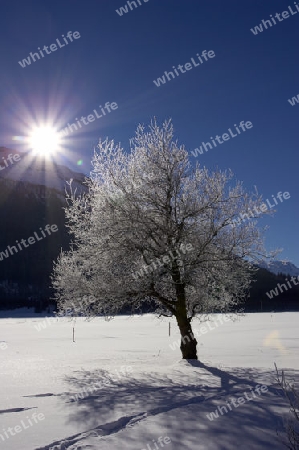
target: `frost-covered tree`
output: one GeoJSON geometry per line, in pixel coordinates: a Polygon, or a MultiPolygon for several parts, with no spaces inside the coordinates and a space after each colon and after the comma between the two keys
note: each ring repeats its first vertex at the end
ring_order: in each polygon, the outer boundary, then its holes
{"type": "Polygon", "coordinates": [[[191,319],[202,313],[234,311],[247,295],[254,269],[253,262],[264,256],[262,233],[257,227],[255,220],[247,220],[236,227],[236,218],[250,210],[252,214],[254,206],[258,217],[264,214],[257,209],[263,201],[257,192],[248,195],[238,181],[233,184],[233,173],[217,171],[210,174],[206,168],[194,167],[190,164],[187,151],[173,140],[173,126],[169,120],[160,128],[154,120],[147,131],[141,124],[137,129],[133,147],[128,155],[120,146],[109,140],[100,141],[93,159],[93,169],[88,180],[88,193],[79,197],[69,191],[66,212],[67,225],[73,237],[71,250],[62,253],[55,264],[52,278],[59,310],[83,311],[88,316],[103,314],[110,317],[129,304],[136,309],[145,301],[152,301],[158,314],[175,317],[180,331],[182,356],[186,359],[197,359],[197,342],[192,332],[191,319]]]}

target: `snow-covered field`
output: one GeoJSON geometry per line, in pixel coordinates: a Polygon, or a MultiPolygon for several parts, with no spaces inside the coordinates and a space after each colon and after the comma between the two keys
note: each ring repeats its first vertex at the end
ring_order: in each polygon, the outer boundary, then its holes
{"type": "Polygon", "coordinates": [[[99,318],[89,322],[77,318],[75,326],[75,342],[73,342],[73,323],[65,319],[43,319],[38,317],[0,318],[0,399],[0,449],[11,450],[57,449],[150,450],[166,450],[283,449],[283,445],[277,438],[276,431],[282,431],[282,415],[288,411],[287,403],[275,381],[274,362],[285,371],[288,379],[299,381],[299,313],[250,314],[235,321],[224,322],[218,315],[203,330],[199,321],[194,321],[193,330],[197,334],[199,362],[189,363],[181,359],[180,352],[175,343],[179,337],[175,321],[171,319],[171,337],[168,336],[168,320],[146,315],[139,317],[118,317],[109,322],[99,318]]]}

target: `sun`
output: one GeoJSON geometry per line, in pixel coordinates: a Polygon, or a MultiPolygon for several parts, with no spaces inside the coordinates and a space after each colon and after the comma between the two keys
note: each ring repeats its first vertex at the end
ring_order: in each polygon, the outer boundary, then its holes
{"type": "Polygon", "coordinates": [[[55,128],[48,126],[40,126],[42,127],[37,127],[33,129],[29,138],[29,145],[34,153],[42,156],[47,157],[58,151],[60,144],[60,138],[58,133],[55,128]]]}

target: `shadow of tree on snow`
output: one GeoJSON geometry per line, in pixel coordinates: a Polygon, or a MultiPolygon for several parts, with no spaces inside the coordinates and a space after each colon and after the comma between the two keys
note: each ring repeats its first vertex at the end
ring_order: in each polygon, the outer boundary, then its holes
{"type": "MultiPolygon", "coordinates": [[[[216,448],[225,450],[237,447],[244,448],[281,449],[282,445],[275,435],[276,431],[283,432],[282,415],[287,411],[288,405],[280,388],[276,383],[274,371],[250,368],[238,368],[222,369],[210,366],[201,361],[182,361],[169,376],[158,373],[139,373],[137,378],[133,373],[119,378],[109,371],[103,370],[88,371],[82,370],[67,378],[71,391],[60,399],[58,408],[67,409],[68,421],[80,425],[80,429],[92,431],[99,436],[107,436],[118,432],[125,428],[143,424],[148,427],[142,432],[142,443],[130,432],[131,448],[138,450],[155,437],[145,419],[159,415],[159,426],[161,426],[161,434],[170,436],[174,447],[169,445],[168,450],[183,444],[187,447],[200,444],[206,433],[212,442],[217,442],[216,448]],[[211,421],[206,415],[216,410],[218,405],[225,405],[231,397],[237,398],[246,392],[250,395],[250,388],[254,388],[258,384],[265,384],[269,390],[252,401],[246,403],[211,421]],[[81,394],[82,398],[72,402],[73,393],[81,394]],[[99,385],[99,383],[110,380],[110,386],[99,385]],[[240,446],[247,435],[245,447],[240,446]],[[87,391],[87,387],[92,388],[92,394],[87,391]]],[[[299,371],[286,370],[286,374],[299,381],[299,371]]]]}

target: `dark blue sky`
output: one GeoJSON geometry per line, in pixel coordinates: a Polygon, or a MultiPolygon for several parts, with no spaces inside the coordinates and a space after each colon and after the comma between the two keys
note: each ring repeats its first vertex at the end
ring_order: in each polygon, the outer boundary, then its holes
{"type": "Polygon", "coordinates": [[[125,0],[1,0],[0,50],[1,54],[0,91],[0,145],[25,150],[14,137],[26,135],[31,125],[50,119],[60,130],[79,117],[91,114],[107,102],[117,102],[119,108],[72,133],[65,141],[65,152],[56,159],[88,175],[93,151],[99,138],[109,137],[129,149],[129,138],[133,136],[139,122],[147,124],[155,115],[160,122],[171,116],[177,137],[190,153],[191,161],[197,160],[209,168],[231,169],[250,191],[256,185],[265,199],[270,199],[280,191],[290,193],[291,198],[278,205],[275,216],[262,221],[270,225],[266,240],[267,248],[285,247],[281,257],[288,258],[299,266],[298,243],[298,134],[299,103],[292,107],[287,100],[299,94],[298,48],[299,44],[299,17],[293,0],[253,0],[249,1],[191,0],[139,0],[140,6],[120,17],[115,10],[126,4],[125,0]],[[253,128],[195,158],[190,152],[211,138],[224,133],[242,120],[252,122],[253,128]],[[159,87],[152,82],[179,64],[184,65],[204,50],[213,50],[216,56],[159,87]],[[45,45],[49,47],[69,31],[78,31],[81,37],[23,68],[18,62],[45,45]],[[275,14],[290,10],[289,5],[294,13],[255,36],[250,30],[275,14]]]}

